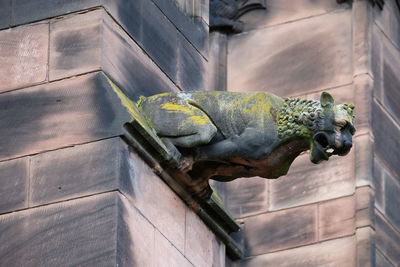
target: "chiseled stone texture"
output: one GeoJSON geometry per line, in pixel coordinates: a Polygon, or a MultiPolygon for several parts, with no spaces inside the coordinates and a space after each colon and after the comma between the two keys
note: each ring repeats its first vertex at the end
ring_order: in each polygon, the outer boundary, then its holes
{"type": "Polygon", "coordinates": [[[368,186],[364,186],[356,189],[356,195],[355,193],[356,201],[356,227],[358,228],[368,226],[373,226],[374,224],[374,207],[375,203],[374,192],[372,188],[368,186]]]}
{"type": "Polygon", "coordinates": [[[375,7],[374,12],[374,17],[376,23],[383,32],[390,38],[392,42],[396,44],[396,46],[400,48],[400,14],[399,9],[396,3],[396,0],[387,0],[382,11],[377,7],[375,7]]]}
{"type": "Polygon", "coordinates": [[[345,197],[321,203],[318,207],[319,209],[319,225],[319,240],[324,240],[336,238],[349,235],[354,234],[355,230],[355,213],[356,205],[354,196],[345,197]]]}
{"type": "Polygon", "coordinates": [[[200,219],[197,215],[192,212],[186,212],[186,227],[185,250],[185,255],[195,267],[204,267],[213,266],[214,254],[215,253],[213,244],[215,237],[211,231],[207,227],[200,219]]]}
{"type": "Polygon", "coordinates": [[[0,213],[3,213],[13,211],[24,208],[28,207],[28,193],[29,179],[28,175],[29,171],[29,158],[22,158],[8,161],[0,162],[0,213]]]}
{"type": "Polygon", "coordinates": [[[254,10],[240,17],[240,21],[244,21],[244,31],[246,31],[289,22],[301,19],[324,14],[332,11],[350,7],[346,4],[339,4],[335,1],[328,0],[299,0],[295,1],[289,0],[270,0],[266,2],[267,10],[254,10]]]}
{"type": "Polygon", "coordinates": [[[0,7],[1,5],[0,14],[0,29],[3,28],[9,27],[11,23],[11,0],[0,0],[0,7]]]}
{"type": "Polygon", "coordinates": [[[245,178],[237,179],[228,183],[224,183],[225,195],[225,206],[232,215],[236,218],[240,218],[266,212],[268,211],[268,187],[269,183],[267,179],[256,177],[251,178],[245,178]]]}
{"type": "Polygon", "coordinates": [[[375,266],[375,256],[374,235],[374,231],[372,228],[368,227],[361,227],[363,228],[359,228],[356,230],[357,250],[357,266],[360,267],[371,267],[375,266]]]}
{"type": "Polygon", "coordinates": [[[127,171],[126,164],[123,164],[124,156],[127,154],[120,138],[113,138],[83,145],[62,149],[36,155],[31,158],[30,181],[30,206],[52,203],[53,202],[114,190],[118,188],[120,179],[126,178],[127,171]]]}
{"type": "Polygon", "coordinates": [[[0,127],[1,131],[0,148],[0,159],[8,158],[36,153],[44,151],[101,139],[118,135],[122,133],[122,124],[131,120],[129,114],[107,81],[106,77],[103,73],[99,72],[70,79],[6,93],[0,95],[0,127]]]}
{"type": "Polygon", "coordinates": [[[296,208],[253,216],[244,219],[244,232],[246,247],[246,254],[249,256],[259,255],[269,252],[291,248],[316,242],[318,238],[317,227],[317,205],[309,205],[297,208],[296,208]]]}
{"type": "Polygon", "coordinates": [[[228,91],[267,91],[282,96],[297,95],[307,92],[344,85],[352,83],[352,65],[351,56],[352,52],[351,35],[351,10],[347,10],[301,20],[295,23],[290,23],[244,33],[232,36],[229,41],[228,54],[228,91]]]}
{"type": "Polygon", "coordinates": [[[400,232],[392,227],[387,221],[382,214],[381,215],[377,210],[376,215],[376,221],[375,225],[376,235],[376,242],[377,250],[381,252],[385,257],[387,259],[394,265],[400,263],[400,253],[399,255],[400,247],[400,232]]]}
{"type": "Polygon", "coordinates": [[[48,23],[41,24],[29,25],[0,31],[0,93],[8,90],[31,85],[46,81],[47,77],[48,52],[49,32],[49,27],[48,23]]]}
{"type": "MultiPolygon", "coordinates": [[[[374,139],[374,149],[375,153],[392,172],[399,174],[400,172],[400,155],[395,148],[400,147],[400,128],[388,114],[383,110],[381,105],[377,102],[373,100],[372,107],[372,116],[374,139]]],[[[400,182],[400,178],[398,181],[400,182]]]]}
{"type": "Polygon", "coordinates": [[[248,267],[270,266],[289,267],[295,266],[298,267],[309,267],[332,266],[351,267],[356,266],[356,257],[355,259],[356,251],[355,237],[346,237],[316,244],[277,252],[258,256],[247,259],[240,263],[233,266],[248,267]]]}
{"type": "Polygon", "coordinates": [[[71,266],[83,265],[102,266],[115,266],[116,253],[117,207],[117,193],[109,193],[37,208],[8,214],[0,216],[0,250],[1,266],[63,266],[67,264],[71,266]]]}
{"type": "Polygon", "coordinates": [[[277,210],[330,199],[336,198],[353,194],[355,186],[354,171],[354,152],[350,152],[346,157],[333,156],[326,162],[315,165],[310,162],[308,154],[300,155],[294,162],[289,171],[289,174],[278,179],[274,180],[270,180],[269,190],[270,194],[270,210],[277,210]]]}
{"type": "MultiPolygon", "coordinates": [[[[127,197],[130,202],[172,243],[182,254],[185,250],[185,231],[186,233],[186,241],[190,230],[187,228],[190,227],[186,222],[186,231],[185,228],[185,213],[189,213],[185,205],[179,197],[140,159],[136,153],[130,152],[126,163],[128,168],[129,176],[122,180],[121,186],[121,190],[127,197]]],[[[194,214],[189,216],[198,216],[194,214]]],[[[203,222],[199,221],[204,226],[203,222]]]]}

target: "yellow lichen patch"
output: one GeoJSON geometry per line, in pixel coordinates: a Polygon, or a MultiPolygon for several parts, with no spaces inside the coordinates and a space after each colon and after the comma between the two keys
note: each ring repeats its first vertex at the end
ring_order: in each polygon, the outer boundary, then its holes
{"type": "Polygon", "coordinates": [[[169,103],[165,103],[161,105],[161,108],[170,112],[180,112],[189,115],[194,115],[194,111],[190,108],[182,105],[180,105],[169,103]]]}
{"type": "Polygon", "coordinates": [[[127,112],[131,115],[132,119],[139,117],[140,115],[137,110],[136,107],[135,103],[134,103],[115,85],[107,76],[107,80],[110,85],[112,89],[116,94],[120,100],[122,105],[126,108],[127,112]]]}
{"type": "Polygon", "coordinates": [[[190,116],[187,120],[194,124],[199,125],[203,125],[207,124],[209,120],[208,119],[206,116],[190,116]]]}
{"type": "Polygon", "coordinates": [[[258,93],[249,96],[242,99],[241,98],[241,102],[245,103],[249,103],[247,107],[243,109],[243,112],[248,113],[255,114],[259,114],[260,112],[265,113],[269,113],[270,111],[271,106],[271,102],[266,99],[266,95],[263,93],[258,93]]]}

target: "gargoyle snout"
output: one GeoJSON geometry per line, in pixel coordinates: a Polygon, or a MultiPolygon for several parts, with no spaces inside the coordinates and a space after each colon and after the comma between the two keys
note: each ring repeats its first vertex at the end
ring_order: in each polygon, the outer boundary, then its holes
{"type": "Polygon", "coordinates": [[[352,147],[352,140],[344,139],[346,140],[343,140],[342,144],[339,148],[335,148],[335,154],[340,155],[338,156],[343,156],[348,154],[352,147]]]}

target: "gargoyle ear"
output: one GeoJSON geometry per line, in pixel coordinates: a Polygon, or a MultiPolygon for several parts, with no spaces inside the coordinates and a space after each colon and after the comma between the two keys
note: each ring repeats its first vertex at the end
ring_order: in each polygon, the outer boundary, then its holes
{"type": "Polygon", "coordinates": [[[332,107],[334,104],[334,100],[332,96],[328,93],[327,92],[323,92],[321,95],[320,102],[322,107],[332,107]]]}

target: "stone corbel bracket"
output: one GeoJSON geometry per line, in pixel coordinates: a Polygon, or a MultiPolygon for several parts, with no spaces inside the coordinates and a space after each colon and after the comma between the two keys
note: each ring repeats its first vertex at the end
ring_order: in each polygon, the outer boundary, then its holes
{"type": "MultiPolygon", "coordinates": [[[[240,240],[241,233],[240,227],[224,207],[221,199],[215,192],[209,197],[204,197],[201,190],[204,189],[204,181],[199,183],[195,181],[187,174],[178,170],[177,165],[177,155],[168,150],[161,140],[149,126],[135,105],[129,105],[129,111],[134,119],[124,125],[124,133],[122,137],[125,142],[141,157],[156,174],[165,181],[174,192],[193,210],[225,245],[228,256],[233,260],[242,259],[244,256],[244,248],[235,240],[240,240]]],[[[122,92],[109,79],[109,82],[115,91],[125,102],[130,101],[123,97],[122,92]]]]}
{"type": "Polygon", "coordinates": [[[257,9],[266,9],[266,0],[210,0],[210,31],[220,31],[230,33],[237,33],[242,31],[243,27],[242,23],[238,19],[244,14],[250,11],[257,9]]]}

